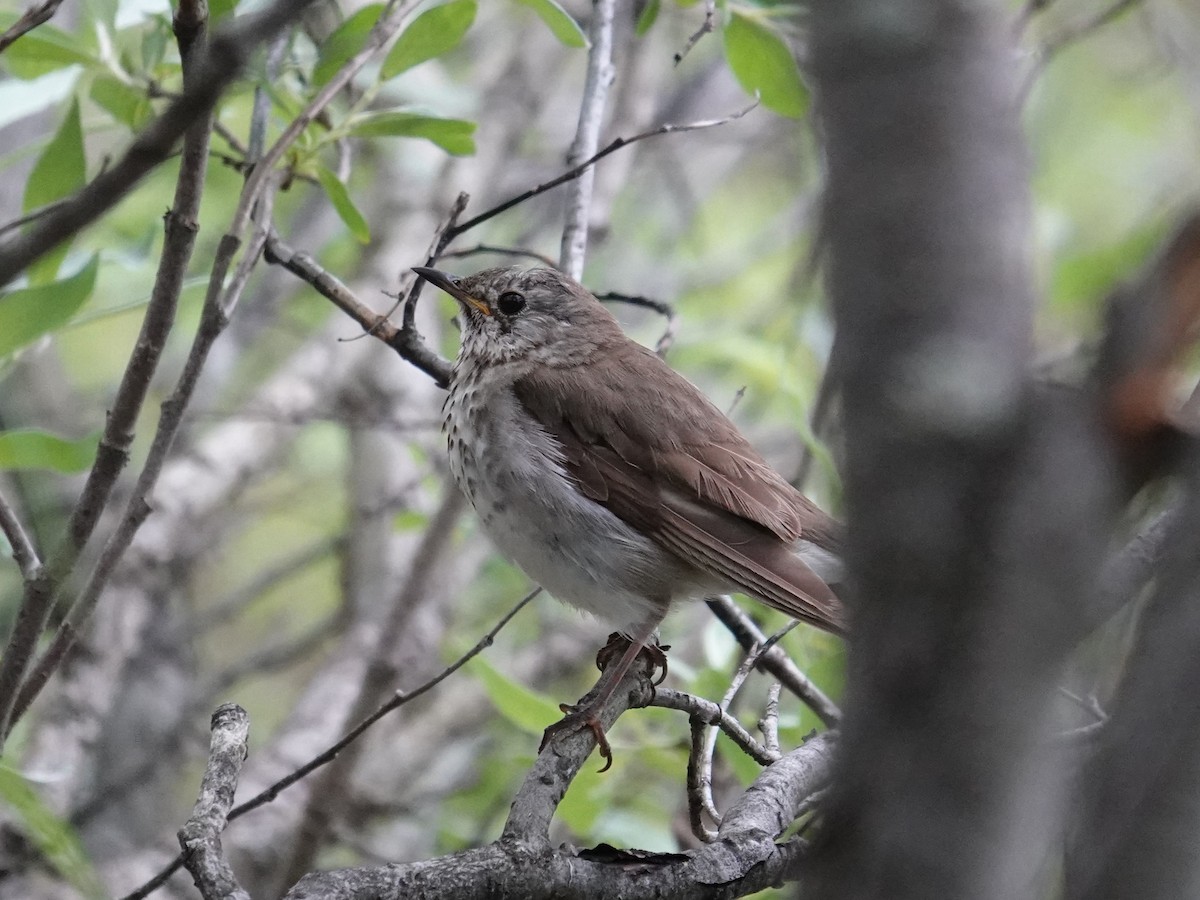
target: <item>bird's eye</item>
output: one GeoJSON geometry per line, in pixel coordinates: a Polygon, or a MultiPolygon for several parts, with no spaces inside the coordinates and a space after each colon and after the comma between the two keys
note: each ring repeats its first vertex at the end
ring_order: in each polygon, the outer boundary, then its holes
{"type": "Polygon", "coordinates": [[[502,315],[509,316],[513,316],[519,313],[526,305],[526,298],[520,293],[512,291],[508,291],[501,294],[497,300],[497,308],[502,315]]]}

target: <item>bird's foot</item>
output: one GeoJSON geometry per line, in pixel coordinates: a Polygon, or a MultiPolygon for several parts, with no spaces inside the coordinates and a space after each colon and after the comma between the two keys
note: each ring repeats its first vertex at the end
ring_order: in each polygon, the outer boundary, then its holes
{"type": "Polygon", "coordinates": [[[539,754],[554,738],[585,728],[591,731],[604,765],[599,771],[607,771],[612,765],[612,749],[606,737],[600,714],[635,660],[641,659],[653,694],[654,687],[665,679],[667,672],[666,646],[654,642],[649,644],[633,640],[619,633],[613,633],[606,644],[597,654],[596,663],[603,673],[600,680],[590,693],[577,705],[563,705],[559,708],[565,713],[564,718],[545,729],[539,748],[539,754]]]}
{"type": "Polygon", "coordinates": [[[560,704],[560,710],[565,714],[564,718],[546,728],[539,746],[539,754],[549,742],[558,736],[586,728],[590,730],[596,742],[598,753],[604,761],[603,767],[598,771],[602,773],[611,767],[613,758],[612,751],[598,716],[598,704],[594,701],[573,706],[568,704],[560,704]]]}
{"type": "MultiPolygon", "coordinates": [[[[644,644],[637,655],[646,658],[650,667],[651,685],[656,686],[662,684],[668,673],[668,661],[666,653],[670,650],[670,645],[661,645],[655,638],[652,643],[644,644]]],[[[632,642],[629,637],[619,632],[614,632],[609,635],[607,642],[598,652],[596,658],[597,668],[604,672],[616,660],[622,659],[632,642]]]]}

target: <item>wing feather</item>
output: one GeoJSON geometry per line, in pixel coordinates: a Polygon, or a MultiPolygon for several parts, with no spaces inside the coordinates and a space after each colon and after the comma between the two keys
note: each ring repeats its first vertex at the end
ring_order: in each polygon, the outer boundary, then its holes
{"type": "Polygon", "coordinates": [[[602,349],[621,378],[610,384],[597,381],[594,373],[607,367],[588,366],[540,367],[517,380],[514,387],[523,405],[545,427],[556,432],[566,426],[583,445],[608,447],[622,461],[706,505],[710,505],[757,523],[788,543],[803,538],[834,553],[840,552],[840,527],[771,468],[725,416],[700,391],[651,352],[621,336],[602,349]]]}
{"type": "Polygon", "coordinates": [[[787,545],[802,537],[836,553],[839,546],[839,526],[771,469],[728,421],[692,385],[643,348],[632,344],[614,349],[624,354],[623,392],[581,381],[581,368],[543,369],[515,381],[514,388],[525,409],[562,445],[566,467],[585,494],[713,578],[735,585],[790,615],[841,634],[846,626],[837,596],[787,545]],[[685,397],[684,403],[664,403],[664,396],[685,397]],[[696,408],[704,411],[704,426],[696,424],[696,408]],[[588,403],[601,388],[609,392],[588,403]],[[690,405],[693,415],[681,415],[690,405]]]}

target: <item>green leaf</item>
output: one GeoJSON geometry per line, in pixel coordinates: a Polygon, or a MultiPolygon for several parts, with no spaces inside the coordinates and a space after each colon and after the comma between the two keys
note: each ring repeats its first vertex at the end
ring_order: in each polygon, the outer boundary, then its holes
{"type": "Polygon", "coordinates": [[[794,118],[802,117],[808,108],[808,93],[801,80],[797,63],[789,47],[777,31],[761,21],[735,9],[730,9],[731,15],[724,29],[724,48],[726,59],[740,85],[750,94],[758,93],[764,106],[782,115],[794,118]]]}
{"type": "Polygon", "coordinates": [[[413,509],[406,509],[396,514],[393,520],[393,530],[397,532],[407,532],[416,531],[425,527],[429,524],[429,515],[413,509]]]}
{"type": "MultiPolygon", "coordinates": [[[[78,101],[73,101],[59,129],[41,153],[28,178],[22,208],[28,212],[72,194],[84,185],[86,178],[86,165],[78,101]]],[[[32,283],[47,283],[55,277],[62,260],[68,251],[70,242],[66,240],[31,266],[27,273],[32,283]]]]}
{"type": "Polygon", "coordinates": [[[342,65],[362,48],[367,36],[377,21],[383,9],[383,4],[372,4],[359,10],[347,19],[321,44],[317,63],[313,71],[312,80],[315,85],[323,85],[339,70],[342,65]]]}
{"type": "Polygon", "coordinates": [[[561,718],[562,714],[558,706],[548,698],[536,693],[504,676],[481,656],[476,656],[468,663],[468,667],[481,682],[490,699],[497,709],[506,719],[529,733],[540,734],[549,725],[561,718]]]}
{"type": "Polygon", "coordinates": [[[1113,244],[1066,255],[1054,269],[1050,293],[1053,303],[1067,309],[1090,309],[1113,288],[1115,284],[1142,264],[1164,237],[1161,223],[1153,220],[1149,226],[1130,230],[1119,240],[1113,244]]]}
{"type": "MultiPolygon", "coordinates": [[[[154,16],[150,29],[138,28],[140,39],[137,43],[141,58],[142,68],[151,73],[164,59],[169,38],[172,34],[169,20],[164,16],[154,16]]],[[[213,19],[210,6],[210,24],[213,19]]]]}
{"type": "Polygon", "coordinates": [[[111,115],[114,120],[137,132],[152,116],[152,107],[144,92],[136,90],[124,82],[112,76],[102,75],[94,80],[89,93],[92,100],[111,115]]]}
{"type": "Polygon", "coordinates": [[[33,429],[18,429],[9,431],[0,431],[0,470],[20,470],[45,469],[65,473],[74,473],[87,470],[94,460],[100,436],[99,432],[78,440],[70,440],[46,432],[33,429]]]}
{"type": "Polygon", "coordinates": [[[68,823],[54,815],[25,778],[7,766],[0,765],[0,801],[15,814],[18,828],[40,852],[41,856],[86,898],[104,898],[106,894],[76,833],[68,823]]]}
{"type": "Polygon", "coordinates": [[[73,193],[83,186],[86,176],[86,169],[81,122],[78,101],[73,101],[65,118],[54,136],[44,149],[33,169],[27,182],[23,206],[25,213],[73,193]]]}
{"type": "Polygon", "coordinates": [[[208,4],[209,8],[210,27],[220,21],[231,15],[237,7],[238,0],[209,0],[208,4]]]}
{"type": "Polygon", "coordinates": [[[370,242],[370,233],[368,224],[353,202],[345,186],[331,170],[321,166],[317,172],[319,182],[332,203],[339,216],[347,226],[354,237],[361,243],[365,244],[370,242]]]}
{"type": "MultiPolygon", "coordinates": [[[[597,770],[598,766],[589,763],[580,770],[571,782],[566,794],[555,809],[555,816],[576,834],[590,834],[603,813],[612,803],[610,790],[597,770]]],[[[618,753],[616,765],[621,767],[623,756],[618,753]]]]}
{"type": "Polygon", "coordinates": [[[550,29],[556,38],[567,47],[582,48],[588,46],[588,41],[583,31],[573,17],[568,13],[554,0],[516,0],[514,1],[533,10],[550,29]]]}
{"type": "Polygon", "coordinates": [[[120,4],[119,0],[87,0],[82,5],[91,15],[95,22],[95,26],[104,28],[109,31],[114,30],[117,15],[120,4]]]}
{"type": "Polygon", "coordinates": [[[405,29],[392,48],[382,66],[381,80],[387,80],[421,63],[445,53],[459,44],[474,20],[477,10],[476,0],[453,0],[433,8],[421,14],[405,29]]]}
{"type": "Polygon", "coordinates": [[[21,79],[30,79],[73,64],[93,65],[99,63],[82,41],[50,24],[45,24],[24,35],[6,49],[3,56],[6,66],[12,74],[21,79]]]}
{"type": "Polygon", "coordinates": [[[475,145],[472,136],[476,126],[474,122],[455,119],[446,119],[405,112],[384,112],[363,116],[351,127],[351,134],[361,137],[411,137],[428,139],[453,155],[469,155],[475,153],[475,145]]]}
{"type": "Polygon", "coordinates": [[[636,35],[640,37],[645,35],[653,25],[659,14],[661,5],[660,0],[650,0],[645,5],[641,13],[638,18],[635,28],[636,35]]]}
{"type": "Polygon", "coordinates": [[[86,266],[78,273],[64,280],[13,291],[0,299],[0,359],[33,340],[64,325],[87,300],[94,289],[98,267],[98,256],[93,256],[86,266]]]}

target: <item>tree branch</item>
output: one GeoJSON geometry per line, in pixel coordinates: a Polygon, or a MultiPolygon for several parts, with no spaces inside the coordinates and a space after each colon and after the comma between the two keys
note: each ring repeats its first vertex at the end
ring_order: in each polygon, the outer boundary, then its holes
{"type": "MultiPolygon", "coordinates": [[[[841,712],[837,705],[814,684],[778,646],[772,646],[760,657],[757,666],[777,679],[812,710],[826,726],[835,727],[841,719],[841,712]]],[[[765,644],[766,636],[750,617],[727,596],[708,598],[705,603],[748,653],[753,646],[765,644]]]]}
{"type": "Polygon", "coordinates": [[[718,119],[703,120],[679,125],[667,124],[627,137],[618,137],[592,156],[558,176],[525,191],[448,230],[449,241],[508,210],[556,187],[578,178],[599,160],[631,144],[653,137],[720,126],[741,118],[758,106],[756,102],[738,111],[718,119]]]}
{"type": "Polygon", "coordinates": [[[50,21],[64,0],[44,0],[28,8],[17,21],[0,35],[0,53],[4,52],[11,44],[40,25],[50,21]]]}
{"type": "Polygon", "coordinates": [[[250,900],[250,895],[240,887],[222,852],[221,835],[227,823],[242,765],[247,755],[249,720],[245,710],[234,704],[224,704],[213,713],[211,743],[208,763],[192,815],[178,834],[184,862],[204,900],[250,900]]]}
{"type": "MultiPolygon", "coordinates": [[[[598,146],[608,91],[615,75],[612,59],[613,25],[616,0],[593,0],[589,36],[590,42],[587,71],[576,134],[567,161],[572,164],[595,155],[598,146]]],[[[562,237],[559,268],[577,281],[581,281],[588,235],[588,224],[595,170],[589,165],[580,173],[568,202],[566,221],[562,237]]]]}
{"type": "MultiPolygon", "coordinates": [[[[621,852],[605,847],[582,851],[566,846],[554,849],[545,838],[541,814],[529,831],[519,830],[520,838],[506,827],[505,835],[493,844],[428,861],[310,873],[287,894],[288,900],[388,900],[433,898],[452,900],[490,896],[517,896],[534,900],[573,896],[604,900],[642,896],[696,900],[742,896],[794,877],[808,846],[797,837],[776,845],[775,838],[806,806],[807,799],[828,782],[832,766],[833,737],[826,733],[810,740],[767,768],[729,811],[716,842],[688,853],[621,852]]],[[[558,766],[544,751],[535,766],[557,786],[531,791],[528,797],[536,803],[552,802],[560,787],[558,766]]],[[[567,766],[586,757],[586,749],[560,764],[567,766]]],[[[580,748],[592,742],[589,735],[579,741],[580,748]]],[[[531,787],[532,771],[523,789],[531,787]]]]}

